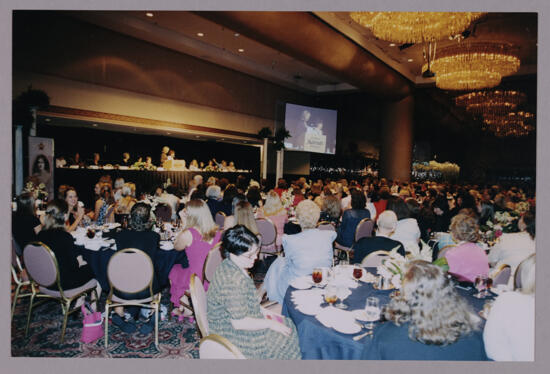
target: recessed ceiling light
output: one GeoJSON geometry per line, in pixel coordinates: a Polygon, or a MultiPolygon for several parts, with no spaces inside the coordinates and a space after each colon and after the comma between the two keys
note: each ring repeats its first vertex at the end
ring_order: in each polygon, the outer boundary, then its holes
{"type": "Polygon", "coordinates": [[[50,122],[52,120],[49,118],[45,118],[46,123],[47,122],[50,122]]]}
{"type": "Polygon", "coordinates": [[[197,136],[194,137],[199,138],[201,137],[197,135],[197,136]]]}
{"type": "Polygon", "coordinates": [[[223,141],[226,139],[222,138],[220,139],[223,141]]]}
{"type": "Polygon", "coordinates": [[[408,62],[413,62],[413,59],[410,59],[409,57],[408,62]]]}
{"type": "Polygon", "coordinates": [[[151,12],[147,12],[146,15],[148,17],[152,17],[155,15],[151,12]]]}
{"type": "Polygon", "coordinates": [[[389,45],[390,47],[394,47],[397,45],[394,43],[390,43],[389,45]]]}
{"type": "Polygon", "coordinates": [[[202,37],[204,36],[204,33],[200,32],[199,33],[198,31],[197,36],[202,37]]]}
{"type": "Polygon", "coordinates": [[[93,127],[97,127],[98,125],[94,123],[95,124],[92,124],[93,127]]]}
{"type": "Polygon", "coordinates": [[[240,48],[239,47],[238,52],[242,53],[243,51],[244,53],[244,49],[240,48]]]}
{"type": "Polygon", "coordinates": [[[171,133],[169,132],[165,133],[168,135],[171,135],[171,133]]]}
{"type": "Polygon", "coordinates": [[[237,37],[241,35],[239,33],[235,33],[234,36],[237,37]]]}

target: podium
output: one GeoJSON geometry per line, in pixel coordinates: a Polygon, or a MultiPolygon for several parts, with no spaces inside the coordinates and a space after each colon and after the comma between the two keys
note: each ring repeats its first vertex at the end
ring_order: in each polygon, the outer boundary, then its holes
{"type": "Polygon", "coordinates": [[[306,132],[305,136],[304,145],[304,150],[312,152],[325,153],[326,147],[326,137],[327,136],[312,132],[306,132]]]}
{"type": "Polygon", "coordinates": [[[186,164],[185,160],[168,160],[163,163],[163,168],[166,170],[187,170],[186,168],[186,164]]]}

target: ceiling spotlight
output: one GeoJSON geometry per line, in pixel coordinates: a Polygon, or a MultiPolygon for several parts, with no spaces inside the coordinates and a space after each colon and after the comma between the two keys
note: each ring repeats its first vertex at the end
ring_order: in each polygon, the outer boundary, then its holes
{"type": "Polygon", "coordinates": [[[413,62],[413,59],[410,58],[406,61],[410,62],[413,62]]]}
{"type": "Polygon", "coordinates": [[[235,33],[234,36],[237,37],[241,35],[239,33],[235,33]]]}
{"type": "Polygon", "coordinates": [[[199,138],[201,137],[197,135],[197,136],[194,137],[199,138]]]}
{"type": "Polygon", "coordinates": [[[243,53],[244,51],[244,49],[240,48],[239,47],[238,52],[243,53]]]}
{"type": "Polygon", "coordinates": [[[200,32],[199,33],[198,31],[197,36],[202,37],[204,36],[204,33],[200,32]]]}
{"type": "Polygon", "coordinates": [[[148,17],[152,17],[155,15],[151,12],[147,12],[146,15],[148,17]]]}
{"type": "Polygon", "coordinates": [[[49,118],[45,118],[46,123],[47,122],[50,122],[52,120],[49,118]]]}
{"type": "Polygon", "coordinates": [[[394,43],[390,43],[389,45],[390,47],[394,47],[397,45],[394,43]]]}
{"type": "Polygon", "coordinates": [[[93,127],[97,127],[98,125],[95,123],[92,124],[93,127]]]}
{"type": "Polygon", "coordinates": [[[171,135],[171,133],[169,132],[165,133],[168,135],[171,135]]]}

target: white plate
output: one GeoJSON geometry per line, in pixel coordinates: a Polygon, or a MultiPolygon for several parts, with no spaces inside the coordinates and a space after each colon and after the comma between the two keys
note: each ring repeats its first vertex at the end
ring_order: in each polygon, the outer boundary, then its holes
{"type": "Polygon", "coordinates": [[[296,278],[290,282],[291,286],[297,289],[303,290],[311,288],[313,286],[313,282],[309,276],[303,276],[305,277],[300,277],[296,278]]]}
{"type": "Polygon", "coordinates": [[[316,315],[322,311],[323,309],[320,305],[310,304],[303,304],[295,307],[300,312],[307,315],[312,315],[312,316],[316,315]]]}
{"type": "Polygon", "coordinates": [[[380,319],[380,315],[374,319],[370,319],[367,315],[365,311],[366,310],[354,310],[353,313],[355,317],[356,320],[367,322],[372,322],[377,321],[380,319]]]}
{"type": "Polygon", "coordinates": [[[346,321],[341,321],[336,324],[333,328],[337,331],[346,334],[353,334],[357,333],[361,330],[361,326],[353,321],[354,320],[348,321],[350,320],[346,321]]]}

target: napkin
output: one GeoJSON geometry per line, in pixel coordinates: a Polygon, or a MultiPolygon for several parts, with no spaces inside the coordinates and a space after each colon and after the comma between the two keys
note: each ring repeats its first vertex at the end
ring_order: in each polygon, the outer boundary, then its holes
{"type": "Polygon", "coordinates": [[[313,284],[312,280],[310,276],[303,276],[293,279],[290,283],[290,285],[295,288],[303,290],[303,289],[307,289],[311,288],[313,284]]]}
{"type": "Polygon", "coordinates": [[[109,244],[104,241],[103,239],[99,238],[95,238],[85,241],[84,244],[85,248],[94,251],[98,251],[103,247],[109,247],[109,244]]]}
{"type": "Polygon", "coordinates": [[[174,246],[172,242],[170,241],[161,241],[160,244],[160,248],[163,250],[173,250],[174,248],[174,246]]]}
{"type": "Polygon", "coordinates": [[[292,292],[291,297],[292,300],[296,306],[296,309],[305,314],[311,315],[315,315],[322,310],[321,305],[324,301],[323,295],[325,290],[316,288],[309,290],[297,290],[292,292]]]}

